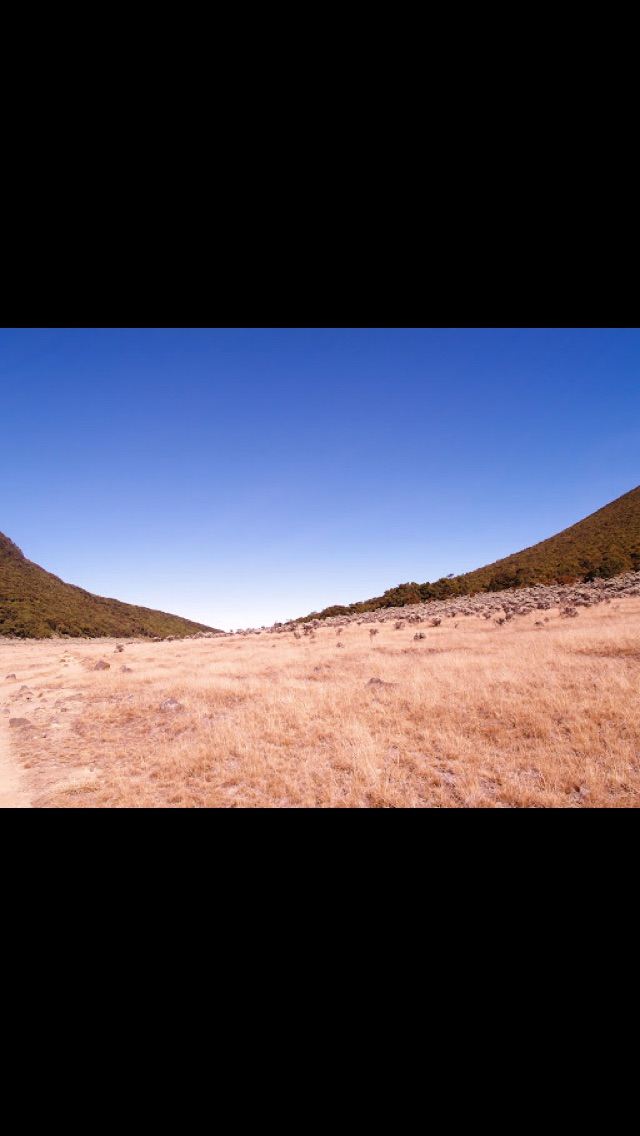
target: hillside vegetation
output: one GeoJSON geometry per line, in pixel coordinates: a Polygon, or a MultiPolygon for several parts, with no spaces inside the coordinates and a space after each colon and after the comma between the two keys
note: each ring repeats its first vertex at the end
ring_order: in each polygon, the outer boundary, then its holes
{"type": "Polygon", "coordinates": [[[26,559],[20,549],[0,532],[0,636],[15,636],[23,638],[47,638],[58,635],[96,637],[111,636],[142,637],[186,636],[216,630],[171,614],[131,605],[113,599],[100,597],[67,583],[26,559]]]}
{"type": "Polygon", "coordinates": [[[640,570],[640,486],[632,490],[569,528],[535,545],[472,572],[421,584],[409,582],[387,590],[383,595],[346,606],[336,605],[303,618],[327,618],[332,616],[357,614],[389,607],[396,607],[488,591],[495,591],[537,584],[566,584],[600,578],[608,579],[625,572],[640,570]]]}

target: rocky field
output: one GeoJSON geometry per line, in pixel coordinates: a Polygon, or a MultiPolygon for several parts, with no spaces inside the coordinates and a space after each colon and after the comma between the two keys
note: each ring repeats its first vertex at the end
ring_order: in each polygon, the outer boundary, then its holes
{"type": "Polygon", "coordinates": [[[0,640],[0,804],[30,807],[338,807],[373,808],[637,807],[640,801],[640,574],[566,587],[539,587],[319,621],[194,640],[0,640]]]}

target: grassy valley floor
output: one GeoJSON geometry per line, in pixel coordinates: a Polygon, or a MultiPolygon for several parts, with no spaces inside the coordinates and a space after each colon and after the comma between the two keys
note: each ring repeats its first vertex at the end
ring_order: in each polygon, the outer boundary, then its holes
{"type": "Polygon", "coordinates": [[[558,609],[528,614],[501,625],[475,614],[432,628],[427,618],[418,628],[426,638],[415,641],[416,625],[380,624],[374,638],[369,625],[353,622],[342,628],[324,625],[303,638],[274,633],[176,642],[61,640],[0,642],[0,742],[19,803],[40,807],[350,807],[435,808],[450,807],[637,807],[640,803],[640,598],[633,596],[581,610],[577,618],[564,618],[558,609]],[[108,669],[93,670],[99,659],[109,664],[108,669]]]}

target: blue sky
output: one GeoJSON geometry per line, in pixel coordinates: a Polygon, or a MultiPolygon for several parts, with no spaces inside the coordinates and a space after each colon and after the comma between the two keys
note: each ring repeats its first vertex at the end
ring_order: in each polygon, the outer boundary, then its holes
{"type": "Polygon", "coordinates": [[[640,332],[636,330],[426,329],[4,329],[0,331],[0,526],[33,560],[65,579],[99,594],[174,612],[226,629],[268,623],[329,605],[366,598],[406,580],[422,581],[475,568],[551,535],[640,483],[640,332]]]}

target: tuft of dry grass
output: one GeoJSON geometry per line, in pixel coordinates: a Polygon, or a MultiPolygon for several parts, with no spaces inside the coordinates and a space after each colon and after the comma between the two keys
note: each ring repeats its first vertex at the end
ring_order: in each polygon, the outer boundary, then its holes
{"type": "Polygon", "coordinates": [[[381,623],[374,643],[368,627],[352,622],[343,628],[338,652],[334,627],[319,627],[314,635],[268,634],[187,642],[60,641],[0,643],[0,715],[25,718],[29,724],[10,730],[12,753],[23,765],[36,807],[482,808],[637,807],[640,802],[640,716],[637,693],[640,676],[640,600],[633,597],[580,612],[580,619],[565,619],[556,608],[541,628],[533,613],[499,627],[479,615],[424,631],[425,640],[414,641],[414,628],[381,623]],[[100,657],[111,663],[109,671],[91,670],[100,657]]]}

